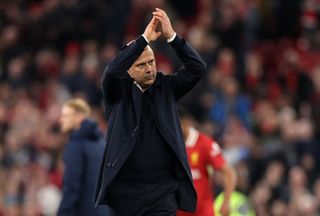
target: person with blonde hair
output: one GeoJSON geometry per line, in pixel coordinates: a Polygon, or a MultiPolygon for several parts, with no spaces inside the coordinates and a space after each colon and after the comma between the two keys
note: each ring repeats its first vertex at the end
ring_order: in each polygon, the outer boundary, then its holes
{"type": "Polygon", "coordinates": [[[91,109],[87,102],[78,98],[67,101],[62,107],[60,118],[60,126],[61,132],[69,135],[69,141],[65,146],[63,154],[63,159],[65,168],[64,171],[62,193],[62,198],[58,212],[58,216],[85,216],[89,215],[96,216],[108,216],[108,210],[104,207],[100,207],[96,209],[93,202],[93,198],[94,190],[99,169],[99,165],[102,159],[102,155],[104,150],[104,145],[102,141],[102,134],[94,120],[90,119],[91,109]]]}

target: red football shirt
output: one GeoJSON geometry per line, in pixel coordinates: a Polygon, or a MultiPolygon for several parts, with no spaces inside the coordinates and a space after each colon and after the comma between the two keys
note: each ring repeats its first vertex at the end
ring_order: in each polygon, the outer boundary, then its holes
{"type": "Polygon", "coordinates": [[[197,203],[196,212],[192,214],[180,211],[177,211],[177,216],[214,216],[213,203],[212,186],[209,182],[208,166],[210,166],[215,170],[219,170],[226,163],[222,154],[220,146],[214,141],[209,137],[193,128],[191,128],[189,135],[186,141],[186,147],[189,163],[191,170],[195,188],[197,193],[198,199],[197,203]]]}

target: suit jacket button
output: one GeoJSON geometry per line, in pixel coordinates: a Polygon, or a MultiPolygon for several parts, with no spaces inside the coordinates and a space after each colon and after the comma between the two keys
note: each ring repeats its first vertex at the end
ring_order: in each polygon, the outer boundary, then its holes
{"type": "Polygon", "coordinates": [[[107,163],[107,166],[110,167],[111,165],[111,163],[107,163]]]}

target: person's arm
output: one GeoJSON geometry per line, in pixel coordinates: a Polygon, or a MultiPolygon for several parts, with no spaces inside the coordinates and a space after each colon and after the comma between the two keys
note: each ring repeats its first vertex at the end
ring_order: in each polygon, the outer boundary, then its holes
{"type": "Polygon", "coordinates": [[[236,176],[233,168],[229,165],[227,163],[224,158],[222,154],[221,148],[217,142],[206,142],[205,148],[204,150],[207,154],[207,164],[209,164],[215,170],[219,171],[222,175],[223,180],[224,198],[220,211],[221,215],[225,216],[229,215],[230,207],[230,197],[235,188],[236,184],[236,176]]]}
{"type": "MultiPolygon", "coordinates": [[[[191,90],[205,73],[207,68],[206,69],[206,64],[195,50],[183,39],[177,34],[171,42],[169,41],[170,44],[174,49],[179,58],[182,62],[184,64],[184,68],[179,71],[173,75],[169,76],[171,83],[172,88],[175,95],[176,99],[178,99],[191,90]]],[[[157,8],[153,15],[161,22],[163,34],[167,39],[172,39],[175,33],[171,25],[170,20],[165,11],[157,8]]]]}
{"type": "Polygon", "coordinates": [[[117,55],[113,59],[106,68],[103,75],[102,80],[102,87],[104,96],[106,100],[115,99],[121,93],[122,87],[122,79],[134,62],[141,54],[148,43],[155,40],[159,37],[161,33],[156,31],[157,26],[158,22],[154,17],[147,26],[143,34],[135,40],[131,42],[121,49],[117,55]]]}
{"type": "Polygon", "coordinates": [[[191,90],[198,82],[202,78],[206,71],[206,65],[202,59],[194,49],[183,39],[177,35],[175,39],[170,43],[175,50],[179,58],[183,63],[184,67],[175,73],[171,76],[172,84],[172,89],[174,90],[175,96],[177,100],[183,96],[191,90]]]}
{"type": "Polygon", "coordinates": [[[112,60],[105,69],[103,74],[101,83],[104,97],[107,101],[115,99],[121,94],[123,83],[122,85],[123,80],[122,79],[135,60],[136,60],[143,51],[145,47],[148,43],[142,35],[135,40],[129,44],[123,47],[119,52],[112,60]]]}
{"type": "Polygon", "coordinates": [[[229,215],[230,211],[230,198],[232,193],[235,189],[236,183],[236,177],[234,169],[230,166],[231,165],[226,164],[225,165],[221,167],[220,172],[222,173],[223,179],[224,195],[224,199],[221,207],[220,210],[221,215],[225,216],[229,215]]]}
{"type": "Polygon", "coordinates": [[[83,172],[84,162],[84,156],[82,153],[81,143],[77,143],[71,142],[66,147],[64,155],[64,162],[65,168],[63,177],[62,198],[61,202],[59,207],[58,216],[67,216],[76,215],[76,210],[78,206],[81,192],[83,175],[84,171],[83,172]]]}

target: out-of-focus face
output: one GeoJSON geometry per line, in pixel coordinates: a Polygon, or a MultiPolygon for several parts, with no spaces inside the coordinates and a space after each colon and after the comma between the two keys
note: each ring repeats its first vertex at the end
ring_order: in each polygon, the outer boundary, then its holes
{"type": "Polygon", "coordinates": [[[300,188],[304,188],[306,184],[307,178],[306,174],[303,168],[299,166],[298,166],[291,168],[289,172],[289,183],[290,187],[294,188],[295,189],[300,188]]]}
{"type": "Polygon", "coordinates": [[[77,116],[77,115],[76,111],[72,108],[67,106],[63,106],[61,111],[60,120],[59,118],[60,122],[59,120],[60,125],[60,129],[62,133],[68,133],[76,129],[78,125],[77,116]]]}
{"type": "Polygon", "coordinates": [[[147,46],[139,57],[133,64],[130,68],[128,72],[131,77],[144,89],[148,88],[149,87],[154,83],[156,76],[156,64],[154,54],[150,46],[147,46]]]}
{"type": "Polygon", "coordinates": [[[191,123],[189,119],[185,118],[180,118],[180,122],[183,135],[185,141],[186,141],[189,135],[189,130],[191,126],[191,123]]]}

